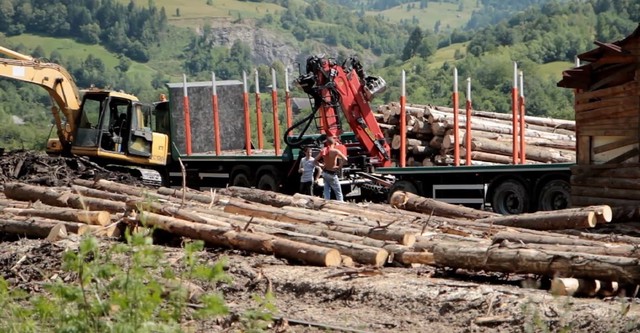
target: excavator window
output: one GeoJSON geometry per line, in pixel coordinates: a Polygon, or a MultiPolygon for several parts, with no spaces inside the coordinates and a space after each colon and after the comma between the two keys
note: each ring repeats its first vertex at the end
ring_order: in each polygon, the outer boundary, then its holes
{"type": "Polygon", "coordinates": [[[74,139],[74,145],[81,147],[97,147],[98,145],[100,134],[100,129],[101,111],[103,107],[105,97],[96,95],[85,95],[80,116],[77,133],[74,139]]]}
{"type": "Polygon", "coordinates": [[[111,97],[109,100],[108,106],[103,115],[102,124],[101,128],[102,132],[100,143],[100,148],[107,150],[119,152],[124,152],[129,135],[130,123],[130,113],[131,103],[129,100],[111,97]]]}

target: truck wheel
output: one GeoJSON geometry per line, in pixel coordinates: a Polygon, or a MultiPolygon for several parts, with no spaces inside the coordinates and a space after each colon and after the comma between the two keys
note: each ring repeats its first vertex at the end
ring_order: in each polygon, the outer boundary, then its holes
{"type": "Polygon", "coordinates": [[[538,211],[546,211],[564,209],[569,207],[570,203],[570,186],[566,180],[555,179],[545,184],[540,191],[538,199],[538,211]]]}
{"type": "Polygon", "coordinates": [[[418,190],[416,186],[410,181],[405,180],[401,180],[394,183],[389,191],[389,192],[387,200],[388,202],[394,192],[399,191],[403,191],[414,194],[418,194],[418,190]]]}
{"type": "Polygon", "coordinates": [[[245,173],[240,172],[235,174],[231,183],[233,185],[231,186],[246,187],[251,187],[251,183],[249,179],[245,173]]]}
{"type": "Polygon", "coordinates": [[[257,187],[258,189],[277,192],[278,189],[277,182],[272,174],[268,173],[264,173],[260,178],[258,182],[257,187]]]}
{"type": "Polygon", "coordinates": [[[498,185],[493,192],[491,204],[494,212],[505,215],[526,213],[529,209],[529,200],[526,188],[522,183],[514,180],[507,180],[498,185]]]}

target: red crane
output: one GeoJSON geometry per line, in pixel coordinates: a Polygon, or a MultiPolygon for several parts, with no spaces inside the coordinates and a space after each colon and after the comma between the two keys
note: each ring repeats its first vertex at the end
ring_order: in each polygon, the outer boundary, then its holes
{"type": "MultiPolygon", "coordinates": [[[[351,129],[370,158],[370,164],[377,167],[391,166],[390,148],[373,114],[369,103],[375,95],[384,92],[386,84],[381,77],[367,76],[360,61],[354,57],[349,58],[341,65],[337,64],[333,59],[322,56],[312,56],[307,59],[306,69],[307,73],[300,76],[295,82],[311,97],[313,104],[313,113],[287,130],[287,134],[294,128],[306,123],[305,127],[297,137],[301,138],[318,111],[319,113],[321,131],[328,136],[339,138],[343,132],[341,124],[341,116],[345,117],[351,129]]],[[[295,145],[289,138],[285,135],[288,144],[295,145]]]]}

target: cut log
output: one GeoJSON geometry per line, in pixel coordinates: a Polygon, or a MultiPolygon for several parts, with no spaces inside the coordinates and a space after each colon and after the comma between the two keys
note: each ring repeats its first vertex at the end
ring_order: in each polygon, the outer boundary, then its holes
{"type": "Polygon", "coordinates": [[[309,204],[307,200],[275,192],[243,187],[229,187],[218,192],[219,194],[228,196],[241,198],[250,201],[264,204],[276,207],[292,206],[299,207],[308,207],[309,204]]]}
{"type": "Polygon", "coordinates": [[[517,227],[536,230],[551,230],[570,229],[593,228],[596,224],[595,212],[588,210],[573,209],[569,210],[543,211],[533,213],[514,215],[509,215],[478,219],[475,222],[491,224],[517,227]]]}
{"type": "Polygon", "coordinates": [[[101,190],[86,187],[78,185],[73,185],[72,188],[74,192],[78,194],[83,196],[104,199],[116,201],[124,202],[129,199],[129,196],[124,194],[109,192],[101,190]]]}
{"type": "MultiPolygon", "coordinates": [[[[195,193],[187,191],[184,195],[185,199],[191,201],[196,201],[200,203],[206,204],[210,204],[215,203],[220,199],[219,193],[217,191],[216,196],[212,195],[206,195],[201,192],[195,193]]],[[[183,191],[181,190],[170,188],[160,188],[156,191],[162,195],[169,196],[175,198],[182,199],[183,195],[183,191]]]]}
{"type": "Polygon", "coordinates": [[[594,212],[597,224],[603,224],[611,222],[613,217],[613,212],[610,206],[606,205],[593,205],[585,207],[578,208],[574,208],[564,209],[565,212],[571,211],[575,211],[586,210],[594,212]]]}
{"type": "MultiPolygon", "coordinates": [[[[575,152],[571,151],[545,148],[545,149],[533,146],[527,146],[526,151],[526,159],[546,163],[566,163],[575,161],[575,152]]],[[[473,138],[471,142],[472,145],[471,150],[508,156],[512,155],[512,142],[503,142],[481,138],[473,138]]]]}
{"type": "Polygon", "coordinates": [[[604,242],[579,238],[578,236],[561,235],[550,233],[542,235],[538,235],[534,234],[508,231],[502,231],[492,236],[492,243],[500,243],[506,240],[512,242],[517,243],[530,244],[534,243],[539,244],[563,245],[574,246],[589,246],[596,247],[603,246],[604,242]]]}
{"type": "Polygon", "coordinates": [[[216,218],[236,228],[244,229],[250,225],[252,229],[265,233],[305,243],[332,247],[349,256],[358,263],[369,265],[379,266],[383,265],[388,256],[388,252],[398,253],[403,251],[407,251],[410,247],[402,246],[398,246],[394,247],[390,244],[384,241],[340,232],[332,229],[323,228],[319,225],[285,223],[274,220],[263,218],[257,218],[223,212],[215,212],[219,214],[216,218]]]}
{"type": "Polygon", "coordinates": [[[65,223],[61,223],[57,221],[49,220],[45,221],[36,219],[21,220],[7,219],[0,219],[0,233],[19,235],[25,235],[23,236],[45,239],[53,233],[59,235],[64,231],[58,226],[62,225],[65,226],[64,233],[67,233],[65,223]]]}
{"type": "Polygon", "coordinates": [[[551,282],[551,286],[550,293],[557,296],[579,296],[594,297],[600,289],[600,281],[592,279],[561,278],[556,277],[551,282]]]}
{"type": "Polygon", "coordinates": [[[634,258],[640,258],[640,249],[628,244],[623,244],[607,246],[607,245],[603,243],[598,246],[587,246],[565,245],[539,244],[533,244],[511,243],[507,241],[504,241],[499,245],[503,248],[516,249],[524,248],[545,251],[551,251],[573,253],[579,254],[600,255],[634,258]]]}
{"type": "MultiPolygon", "coordinates": [[[[575,131],[575,121],[571,120],[567,120],[532,116],[525,116],[525,124],[530,124],[547,127],[551,129],[565,129],[575,131]]],[[[478,117],[511,121],[513,117],[511,113],[502,113],[477,110],[472,110],[471,117],[478,117]]],[[[453,108],[441,106],[436,106],[435,110],[451,113],[453,113],[453,108]]],[[[462,108],[459,112],[460,113],[466,112],[462,108]]],[[[421,105],[414,105],[418,109],[421,105]]]]}
{"type": "Polygon", "coordinates": [[[203,240],[212,244],[266,254],[273,254],[280,257],[296,260],[319,266],[338,266],[342,263],[340,253],[335,249],[302,243],[285,239],[262,233],[237,231],[205,224],[198,224],[153,213],[141,212],[138,220],[144,220],[146,224],[181,236],[203,240]]]}
{"type": "Polygon", "coordinates": [[[109,192],[125,194],[133,196],[143,197],[147,197],[162,198],[162,196],[157,196],[157,194],[147,188],[134,186],[115,182],[103,179],[100,179],[96,181],[80,179],[74,179],[73,182],[74,184],[105,191],[109,192]]]}
{"type": "Polygon", "coordinates": [[[100,225],[105,226],[111,222],[111,215],[106,211],[91,211],[72,209],[29,209],[7,208],[2,208],[0,211],[14,215],[27,216],[35,216],[66,221],[77,222],[95,225],[100,225]]]}
{"type": "Polygon", "coordinates": [[[113,213],[124,212],[126,206],[124,202],[118,202],[96,198],[86,197],[82,197],[79,195],[68,192],[60,193],[49,188],[39,186],[35,186],[19,183],[7,183],[4,187],[4,192],[7,197],[15,200],[28,201],[34,202],[38,200],[45,204],[60,207],[69,207],[86,210],[104,210],[113,213]]]}
{"type": "Polygon", "coordinates": [[[457,243],[442,243],[436,245],[433,250],[436,266],[509,273],[525,273],[542,275],[551,277],[556,276],[571,276],[577,278],[588,278],[634,284],[640,283],[640,259],[549,251],[543,251],[528,249],[508,249],[492,247],[468,246],[457,243]]]}
{"type": "Polygon", "coordinates": [[[422,197],[408,192],[400,191],[395,191],[389,200],[391,206],[429,215],[431,214],[444,217],[472,219],[476,219],[499,216],[496,213],[488,212],[451,204],[429,198],[422,197]]]}
{"type": "MultiPolygon", "coordinates": [[[[486,162],[498,164],[512,164],[513,162],[512,157],[509,156],[490,153],[476,151],[472,151],[471,153],[472,165],[474,161],[475,162],[486,162]]],[[[466,158],[467,151],[468,150],[464,148],[460,148],[460,158],[466,158]]]]}
{"type": "Polygon", "coordinates": [[[435,261],[432,253],[428,252],[404,252],[394,256],[394,261],[396,261],[405,264],[405,265],[414,264],[434,265],[435,261]]]}

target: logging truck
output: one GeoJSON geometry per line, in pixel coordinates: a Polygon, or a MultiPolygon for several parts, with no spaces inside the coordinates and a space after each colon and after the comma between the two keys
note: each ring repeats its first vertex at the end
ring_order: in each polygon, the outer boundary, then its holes
{"type": "MultiPolygon", "coordinates": [[[[65,152],[87,157],[106,166],[134,173],[149,183],[176,186],[185,185],[196,188],[238,186],[289,193],[297,192],[299,184],[298,166],[301,148],[309,146],[319,151],[326,136],[336,137],[349,158],[341,171],[343,193],[382,201],[398,189],[454,203],[480,207],[489,207],[500,214],[514,214],[536,210],[564,209],[569,204],[569,163],[559,163],[528,165],[425,166],[421,167],[406,166],[406,142],[395,148],[395,138],[388,137],[388,124],[380,124],[369,103],[375,95],[385,90],[386,84],[382,78],[366,75],[362,65],[356,58],[349,58],[341,64],[323,56],[312,56],[307,59],[306,73],[301,73],[295,82],[310,97],[312,113],[293,124],[291,112],[288,79],[286,74],[286,108],[287,130],[280,136],[275,71],[272,86],[273,148],[265,149],[259,88],[256,84],[255,120],[250,110],[246,79],[218,81],[213,74],[211,81],[190,82],[168,83],[168,96],[153,104],[142,103],[134,96],[119,92],[93,88],[80,92],[66,69],[1,47],[0,52],[13,58],[1,58],[0,76],[39,85],[47,90],[57,105],[51,109],[58,131],[58,138],[49,140],[47,147],[49,153],[65,152]],[[256,134],[250,129],[256,120],[256,134]],[[306,133],[314,124],[316,131],[306,133]],[[285,145],[281,148],[280,141],[283,136],[285,145]]],[[[414,151],[430,151],[425,146],[415,146],[414,151]]],[[[432,135],[431,139],[441,143],[447,140],[432,135]]],[[[453,133],[456,148],[460,133],[453,133]]],[[[421,127],[415,124],[412,131],[421,132],[421,127]]],[[[409,131],[403,127],[401,134],[409,131]]]]}

